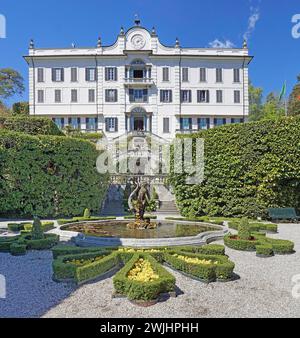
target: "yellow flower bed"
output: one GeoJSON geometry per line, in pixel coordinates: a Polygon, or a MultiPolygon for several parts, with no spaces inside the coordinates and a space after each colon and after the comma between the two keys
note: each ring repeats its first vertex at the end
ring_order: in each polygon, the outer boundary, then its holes
{"type": "Polygon", "coordinates": [[[205,265],[210,265],[215,264],[215,265],[219,263],[216,261],[214,262],[211,260],[200,259],[195,257],[189,257],[176,254],[173,255],[173,256],[190,264],[205,265]]]}
{"type": "Polygon", "coordinates": [[[101,260],[103,257],[104,256],[100,256],[98,257],[97,257],[89,259],[72,260],[65,261],[65,263],[69,263],[74,264],[78,266],[81,266],[96,262],[97,261],[101,260]]]}
{"type": "Polygon", "coordinates": [[[159,279],[159,275],[154,272],[149,261],[143,259],[139,259],[135,264],[128,274],[128,279],[135,281],[146,283],[147,282],[151,282],[159,279]]]}
{"type": "Polygon", "coordinates": [[[120,248],[119,247],[118,252],[129,253],[156,253],[160,252],[160,250],[154,249],[141,249],[125,248],[120,248]]]}

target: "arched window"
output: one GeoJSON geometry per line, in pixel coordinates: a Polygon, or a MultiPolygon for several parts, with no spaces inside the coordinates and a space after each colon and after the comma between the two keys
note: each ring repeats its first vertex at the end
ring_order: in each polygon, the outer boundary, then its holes
{"type": "Polygon", "coordinates": [[[145,66],[145,62],[143,60],[139,59],[136,59],[132,61],[131,64],[133,66],[143,66],[141,67],[145,66]]]}

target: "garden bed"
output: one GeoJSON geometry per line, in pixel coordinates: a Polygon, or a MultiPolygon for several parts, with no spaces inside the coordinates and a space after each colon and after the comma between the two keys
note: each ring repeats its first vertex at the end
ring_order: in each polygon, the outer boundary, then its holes
{"type": "Polygon", "coordinates": [[[125,295],[130,300],[135,302],[135,304],[145,306],[154,305],[160,295],[165,293],[175,291],[175,278],[161,266],[158,263],[151,255],[136,253],[126,265],[117,273],[113,279],[114,286],[117,293],[125,295]]]}

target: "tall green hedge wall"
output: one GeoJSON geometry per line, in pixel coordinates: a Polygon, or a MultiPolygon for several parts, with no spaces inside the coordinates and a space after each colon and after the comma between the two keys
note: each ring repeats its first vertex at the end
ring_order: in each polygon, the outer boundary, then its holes
{"type": "Polygon", "coordinates": [[[205,178],[202,184],[190,186],[185,184],[185,175],[172,175],[171,181],[175,189],[178,205],[183,215],[189,215],[196,216],[204,214],[226,216],[246,216],[250,217],[265,216],[268,207],[294,207],[300,209],[300,118],[286,118],[275,121],[228,125],[190,135],[179,135],[179,137],[205,138],[205,178]]]}
{"type": "Polygon", "coordinates": [[[0,116],[0,127],[3,129],[34,135],[56,135],[60,136],[64,135],[57,126],[52,120],[48,118],[38,117],[27,116],[15,117],[6,117],[0,116]]]}
{"type": "Polygon", "coordinates": [[[0,130],[0,215],[7,215],[29,216],[36,215],[41,217],[72,216],[82,215],[86,207],[95,212],[99,209],[108,185],[108,177],[99,174],[96,170],[96,159],[99,154],[94,145],[87,141],[57,136],[33,136],[21,133],[17,133],[4,130],[0,130]]]}

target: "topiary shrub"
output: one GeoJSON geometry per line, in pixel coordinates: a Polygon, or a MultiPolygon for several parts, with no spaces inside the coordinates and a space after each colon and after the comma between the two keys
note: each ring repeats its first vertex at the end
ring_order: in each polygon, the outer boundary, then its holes
{"type": "Polygon", "coordinates": [[[244,218],[243,218],[240,223],[238,230],[238,237],[239,239],[247,241],[247,240],[251,240],[251,234],[250,230],[249,223],[248,219],[244,218]]]}
{"type": "Polygon", "coordinates": [[[34,220],[32,228],[31,235],[32,240],[40,240],[45,238],[44,233],[43,231],[41,222],[39,218],[35,217],[34,216],[34,220]]]}
{"type": "Polygon", "coordinates": [[[84,211],[84,215],[82,216],[86,219],[89,219],[91,217],[91,213],[89,209],[86,208],[84,211]]]}

